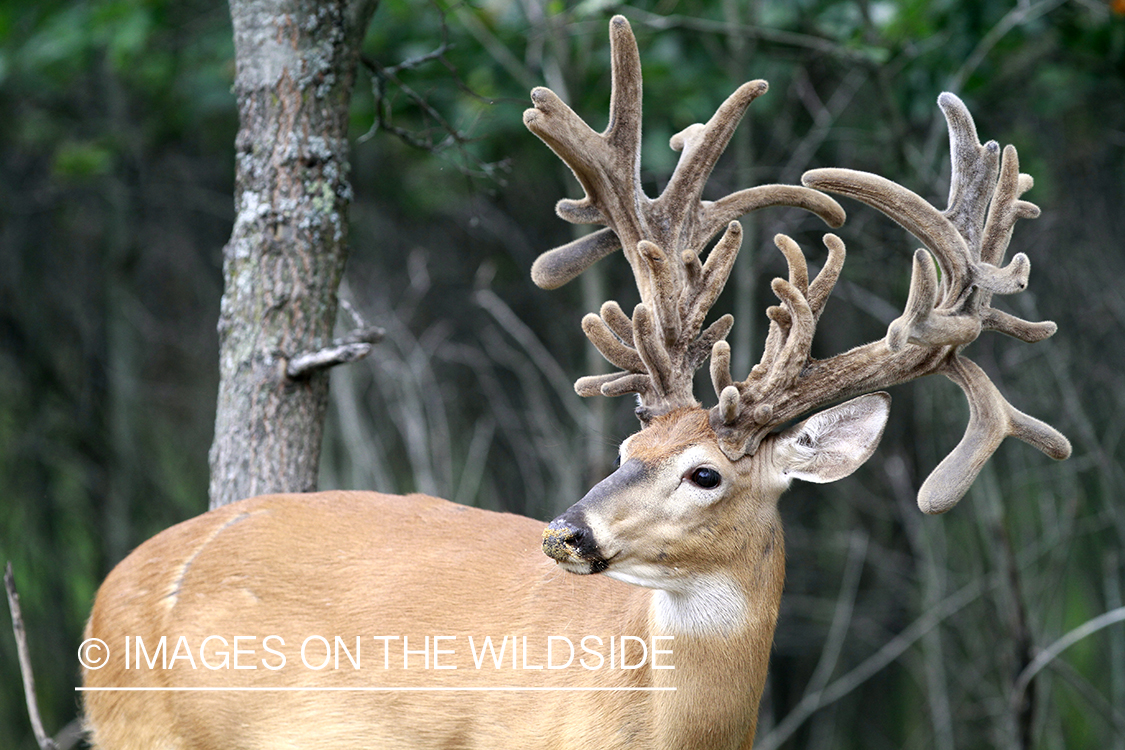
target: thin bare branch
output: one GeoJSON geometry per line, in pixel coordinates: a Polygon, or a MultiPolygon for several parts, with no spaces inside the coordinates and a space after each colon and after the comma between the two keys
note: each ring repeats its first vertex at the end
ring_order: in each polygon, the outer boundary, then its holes
{"type": "Polygon", "coordinates": [[[5,569],[4,580],[22,678],[29,718],[37,742],[41,750],[57,750],[57,745],[45,732],[39,712],[32,666],[18,594],[15,585],[11,562],[8,561],[5,569]]]}
{"type": "Polygon", "coordinates": [[[1004,36],[1021,25],[1026,24],[1052,11],[1066,2],[1066,0],[1040,0],[1040,2],[1018,2],[983,36],[961,66],[951,77],[948,85],[951,90],[960,91],[970,76],[977,70],[989,53],[1004,36]]]}
{"type": "Polygon", "coordinates": [[[993,576],[987,579],[974,580],[924,613],[906,628],[857,666],[821,690],[805,695],[793,710],[767,734],[759,738],[755,745],[756,750],[775,750],[791,737],[813,714],[825,707],[842,699],[896,660],[908,649],[942,622],[973,602],[984,593],[998,585],[999,577],[993,576]]]}
{"type": "Polygon", "coordinates": [[[1016,680],[1011,699],[1012,705],[1017,706],[1022,702],[1030,684],[1037,674],[1057,658],[1064,650],[1095,633],[1114,624],[1125,622],[1125,607],[1118,607],[1089,620],[1068,632],[1040,652],[1022,671],[1016,680]]]}
{"type": "Polygon", "coordinates": [[[872,63],[870,56],[862,51],[847,47],[831,39],[795,32],[784,31],[757,24],[742,24],[674,14],[663,15],[632,8],[625,13],[650,28],[657,29],[682,28],[720,35],[727,35],[734,33],[780,46],[811,50],[826,55],[846,60],[851,64],[872,63]]]}
{"type": "Polygon", "coordinates": [[[494,179],[509,167],[507,160],[487,162],[477,157],[469,147],[475,140],[464,130],[451,123],[426,97],[404,82],[399,74],[416,69],[432,62],[439,62],[448,70],[457,87],[463,92],[485,103],[494,104],[495,100],[478,95],[462,79],[457,68],[445,55],[453,46],[449,43],[445,11],[435,5],[441,17],[441,42],[434,50],[386,67],[372,57],[361,54],[360,61],[372,73],[372,92],[375,102],[375,120],[369,130],[357,140],[364,143],[381,130],[390,133],[412,147],[443,157],[450,148],[460,156],[460,160],[450,160],[464,175],[494,179]],[[429,129],[417,131],[407,129],[395,124],[388,85],[400,92],[430,120],[437,124],[434,133],[429,129]]]}

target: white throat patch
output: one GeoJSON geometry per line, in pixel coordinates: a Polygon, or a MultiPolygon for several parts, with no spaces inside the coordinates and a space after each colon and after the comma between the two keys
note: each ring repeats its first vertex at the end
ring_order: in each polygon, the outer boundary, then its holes
{"type": "Polygon", "coordinates": [[[744,628],[748,621],[748,607],[745,596],[732,580],[722,575],[699,576],[688,585],[673,591],[661,589],[654,592],[652,609],[656,627],[660,630],[673,634],[680,633],[699,636],[727,635],[744,628]]]}

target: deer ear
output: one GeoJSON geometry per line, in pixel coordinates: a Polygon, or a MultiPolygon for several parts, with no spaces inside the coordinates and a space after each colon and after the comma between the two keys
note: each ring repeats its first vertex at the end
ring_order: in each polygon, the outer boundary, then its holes
{"type": "Polygon", "coordinates": [[[889,414],[890,395],[880,392],[862,396],[817,413],[776,436],[775,454],[786,477],[818,483],[832,482],[850,475],[871,456],[881,437],[889,414]]]}

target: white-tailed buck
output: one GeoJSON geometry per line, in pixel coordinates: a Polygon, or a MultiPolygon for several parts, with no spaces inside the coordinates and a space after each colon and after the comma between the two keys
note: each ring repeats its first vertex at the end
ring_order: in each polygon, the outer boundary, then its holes
{"type": "Polygon", "coordinates": [[[620,247],[633,270],[641,299],[630,315],[612,300],[581,322],[588,338],[620,371],[577,381],[581,396],[637,394],[641,430],[620,445],[620,467],[547,527],[532,519],[460,506],[435,498],[351,492],[256,497],[213,511],[162,532],[119,564],[100,589],[86,632],[84,673],[85,713],[96,747],[105,748],[751,748],[783,584],[784,550],[777,501],[793,478],[825,483],[848,475],[871,455],[885,426],[890,399],[878,389],[939,372],[963,387],[971,409],[966,436],[921,487],[918,504],[929,514],[951,509],[1005,436],[1016,436],[1055,458],[1067,457],[1070,445],[1056,430],[1014,409],[962,349],[988,328],[1032,343],[1053,334],[1054,323],[1029,323],[990,307],[991,297],[1024,289],[1030,264],[1023,253],[1002,266],[1015,219],[1035,217],[1039,209],[1019,198],[1033,182],[1019,171],[1015,148],[979,143],[969,112],[952,93],[938,97],[949,126],[953,168],[949,207],[943,212],[882,176],[840,169],[813,169],[798,187],[771,185],[743,190],[713,202],[700,199],[705,182],[749,104],[768,88],[762,80],[738,87],[706,124],[693,125],[671,139],[680,161],[663,194],[650,200],[640,186],[641,72],[636,42],[624,17],[611,20],[612,92],[608,130],[598,135],[549,90],[536,88],[524,123],[571,167],[587,195],[557,204],[562,219],[606,228],[542,255],[531,271],[536,284],[552,289],[620,247]],[[852,197],[889,215],[920,240],[905,311],[882,339],[820,361],[809,356],[813,333],[845,260],[842,240],[826,234],[827,262],[811,282],[801,250],[785,235],[775,238],[790,271],[771,285],[777,298],[762,359],[741,382],[730,373],[729,314],[703,325],[730,272],[742,239],[738,216],[767,205],[801,206],[836,227],[845,219],[840,206],[820,190],[852,197]],[[704,410],[692,394],[693,373],[708,358],[718,405],[704,410]],[[786,429],[787,422],[851,397],[786,429]],[[721,239],[701,262],[701,251],[721,231],[721,239]]]}

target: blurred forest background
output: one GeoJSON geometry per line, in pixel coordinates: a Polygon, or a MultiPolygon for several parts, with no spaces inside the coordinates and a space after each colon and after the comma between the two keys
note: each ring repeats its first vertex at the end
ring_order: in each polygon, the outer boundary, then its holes
{"type": "MultiPolygon", "coordinates": [[[[947,138],[936,96],[952,89],[970,105],[982,139],[1016,144],[1043,217],[1018,223],[1011,248],[1032,258],[1030,291],[997,302],[1026,318],[1058,321],[1058,335],[1034,346],[986,333],[970,352],[1018,407],[1059,427],[1075,443],[1072,459],[1056,464],[1018,441],[1005,442],[961,505],[945,517],[923,517],[913,502],[916,485],[959,439],[968,413],[959,388],[938,378],[899,387],[884,443],[861,473],[833,486],[795,489],[782,502],[789,543],[788,581],[758,736],[758,748],[1125,748],[1125,624],[1098,629],[1062,651],[1034,676],[1027,712],[1013,698],[1035,655],[1121,606],[1125,597],[1125,242],[1125,3],[1100,0],[639,0],[627,8],[612,0],[382,0],[368,34],[352,114],[352,253],[341,296],[388,335],[366,361],[334,370],[322,486],[425,493],[548,519],[608,471],[617,443],[636,427],[629,399],[585,401],[572,394],[573,379],[602,367],[579,329],[580,315],[615,297],[629,310],[637,297],[620,254],[558,292],[538,291],[527,276],[536,254],[572,239],[574,228],[553,216],[556,199],[582,195],[565,168],[520,122],[532,86],[548,84],[596,128],[604,127],[609,93],[607,20],[614,11],[629,16],[640,44],[645,86],[644,180],[655,196],[675,163],[668,136],[708,116],[739,83],[765,77],[772,90],[754,103],[709,186],[709,196],[765,182],[797,182],[807,167],[843,166],[882,173],[944,206],[948,187],[947,138]]],[[[214,423],[222,249],[232,230],[235,111],[230,18],[225,4],[195,0],[2,0],[0,8],[0,555],[15,567],[47,731],[56,732],[76,717],[77,643],[97,585],[114,564],[147,536],[207,509],[207,455],[214,423]]],[[[849,259],[816,341],[822,355],[879,337],[904,304],[914,239],[873,210],[844,200],[849,259]]],[[[798,210],[770,209],[749,217],[737,274],[717,307],[737,313],[732,341],[738,377],[761,352],[770,278],[785,267],[770,239],[779,230],[794,235],[819,267],[821,224],[798,210]]],[[[33,748],[7,616],[0,623],[0,747],[33,748]]]]}

